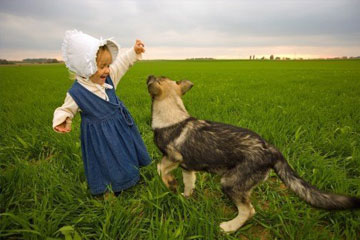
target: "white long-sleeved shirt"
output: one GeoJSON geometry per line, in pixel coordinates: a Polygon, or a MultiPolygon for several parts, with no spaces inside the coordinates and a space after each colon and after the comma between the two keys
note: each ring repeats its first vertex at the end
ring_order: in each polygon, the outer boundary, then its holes
{"type": "MultiPolygon", "coordinates": [[[[115,87],[116,88],[122,77],[127,71],[137,60],[141,59],[141,54],[136,54],[133,48],[132,48],[123,54],[119,53],[117,57],[110,66],[110,72],[109,74],[112,80],[115,87]]],[[[60,107],[56,108],[53,118],[53,122],[52,126],[55,131],[55,127],[61,124],[66,121],[67,125],[71,125],[72,120],[76,114],[80,109],[69,93],[67,93],[65,99],[64,104],[60,107]]],[[[76,75],[76,80],[83,86],[87,89],[103,99],[108,101],[109,99],[105,91],[107,89],[112,88],[112,86],[105,83],[101,85],[94,83],[88,78],[84,78],[76,75]]]]}

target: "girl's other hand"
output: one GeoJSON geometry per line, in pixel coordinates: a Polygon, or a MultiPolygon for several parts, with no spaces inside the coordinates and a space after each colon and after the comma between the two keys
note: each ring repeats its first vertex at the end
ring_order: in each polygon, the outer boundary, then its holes
{"type": "Polygon", "coordinates": [[[140,54],[145,52],[145,50],[144,45],[142,41],[137,39],[135,44],[134,47],[134,51],[135,49],[136,54],[140,54]]]}
{"type": "Polygon", "coordinates": [[[64,122],[58,125],[54,128],[54,130],[60,133],[67,133],[71,131],[71,121],[68,117],[64,122]]]}

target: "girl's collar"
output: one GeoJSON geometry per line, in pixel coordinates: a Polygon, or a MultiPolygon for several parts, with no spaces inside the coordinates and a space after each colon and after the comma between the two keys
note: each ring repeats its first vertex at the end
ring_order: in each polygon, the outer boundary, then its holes
{"type": "Polygon", "coordinates": [[[113,86],[109,84],[105,83],[102,85],[92,82],[89,78],[82,77],[77,75],[76,77],[77,81],[84,85],[91,86],[95,87],[99,89],[113,89],[113,86]]]}

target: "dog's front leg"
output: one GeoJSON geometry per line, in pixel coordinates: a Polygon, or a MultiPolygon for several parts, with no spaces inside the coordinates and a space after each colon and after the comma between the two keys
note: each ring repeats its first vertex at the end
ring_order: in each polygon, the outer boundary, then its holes
{"type": "Polygon", "coordinates": [[[167,157],[165,156],[164,155],[162,159],[159,164],[158,162],[157,168],[158,172],[162,179],[162,180],[164,183],[170,190],[175,191],[176,191],[177,186],[177,182],[175,178],[170,172],[178,167],[179,163],[172,161],[167,157]]]}
{"type": "Polygon", "coordinates": [[[195,187],[196,177],[196,172],[194,171],[188,171],[183,169],[182,172],[183,174],[184,190],[183,196],[188,197],[190,197],[192,194],[195,187]]]}

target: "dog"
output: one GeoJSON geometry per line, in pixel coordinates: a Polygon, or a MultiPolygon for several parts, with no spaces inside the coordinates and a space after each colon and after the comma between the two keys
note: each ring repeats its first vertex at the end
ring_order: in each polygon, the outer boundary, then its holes
{"type": "Polygon", "coordinates": [[[235,231],[256,213],[250,201],[251,190],[258,184],[266,179],[272,168],[284,184],[297,194],[301,198],[314,207],[325,209],[345,209],[360,208],[360,198],[346,196],[323,192],[304,181],[290,166],[280,151],[260,137],[257,133],[250,130],[222,123],[200,120],[190,116],[185,107],[181,97],[192,88],[193,83],[187,80],[173,81],[165,77],[157,77],[150,75],[147,80],[148,91],[152,100],[152,120],[151,125],[154,132],[154,141],[163,155],[157,166],[158,171],[165,185],[172,190],[176,189],[176,180],[170,172],[180,166],[182,169],[184,188],[183,196],[188,197],[194,192],[196,178],[195,171],[204,171],[220,175],[222,190],[233,201],[237,208],[238,214],[234,219],[220,224],[220,228],[226,233],[235,231]]]}

